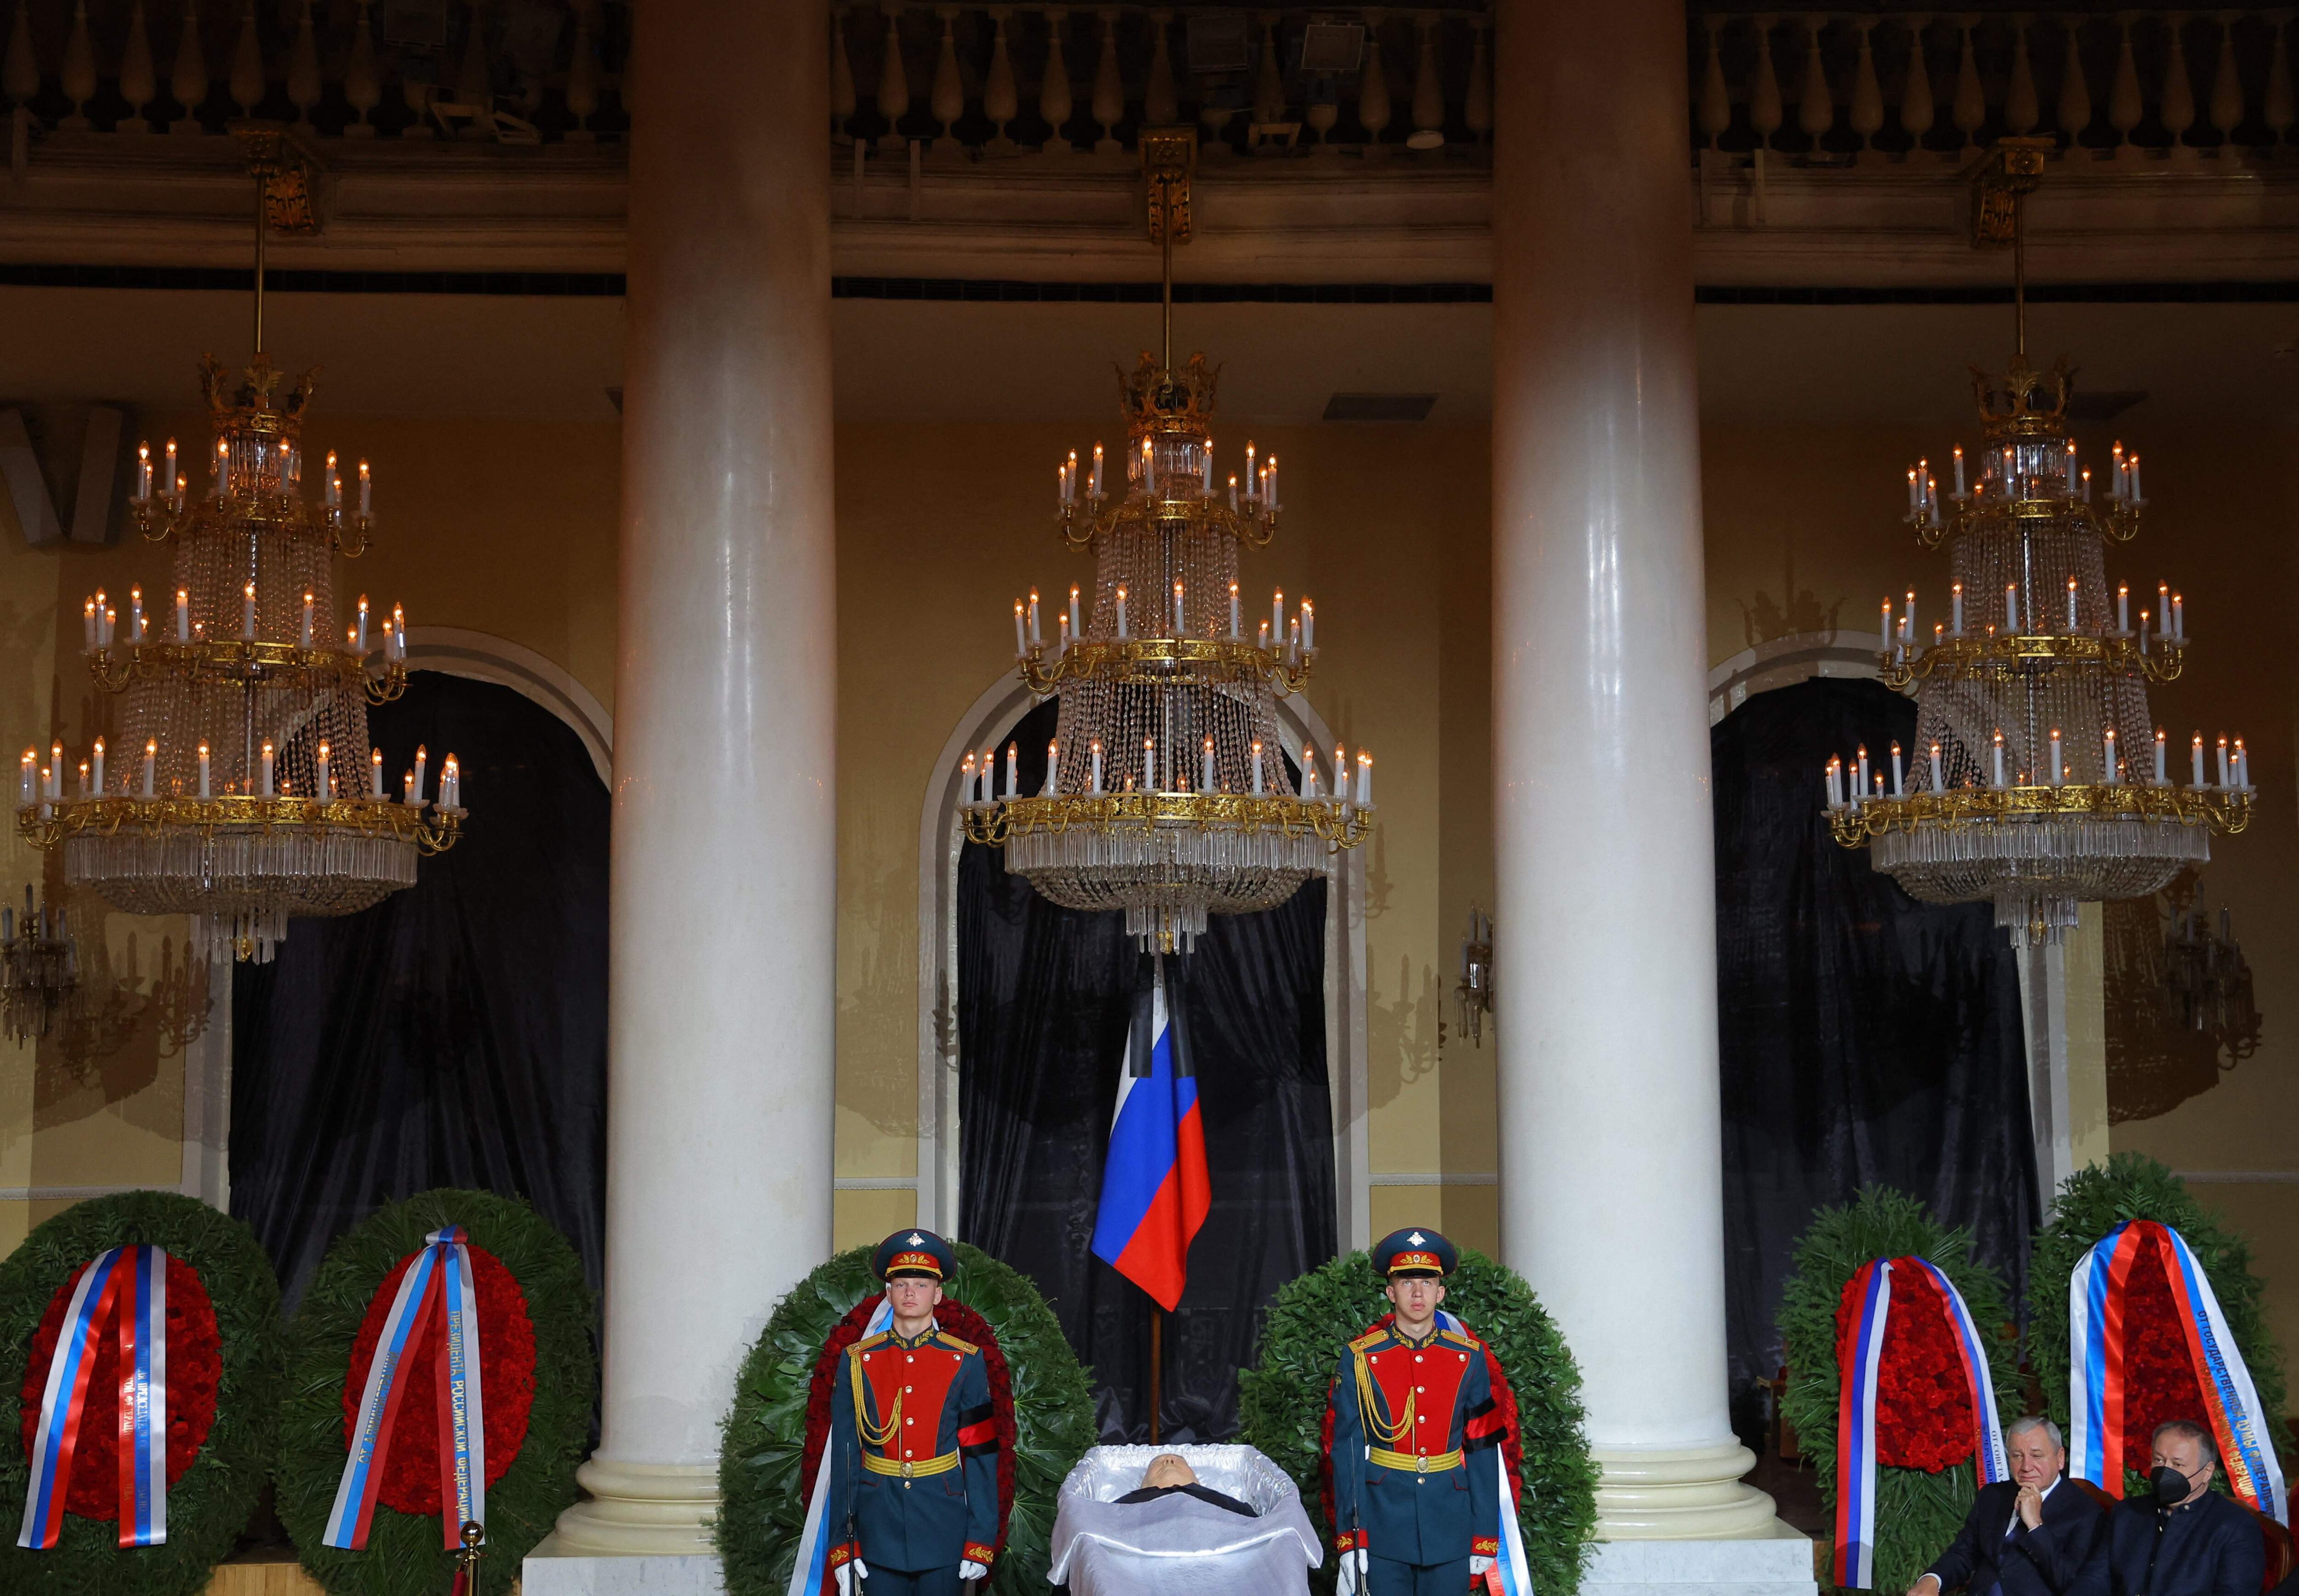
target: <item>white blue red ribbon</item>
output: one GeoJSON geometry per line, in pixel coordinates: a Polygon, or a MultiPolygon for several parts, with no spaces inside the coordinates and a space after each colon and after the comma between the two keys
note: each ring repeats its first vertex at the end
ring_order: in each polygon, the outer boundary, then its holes
{"type": "Polygon", "coordinates": [[[467,1234],[456,1225],[431,1233],[405,1272],[381,1331],[364,1386],[347,1460],[322,1541],[326,1545],[348,1550],[365,1549],[404,1385],[398,1377],[409,1359],[421,1354],[435,1317],[441,1324],[436,1346],[437,1415],[443,1507],[443,1546],[460,1548],[461,1525],[485,1522],[484,1420],[477,1307],[467,1234]]]}
{"type": "Polygon", "coordinates": [[[2157,1221],[2138,1219],[2118,1225],[2084,1254],[2071,1277],[2071,1472],[2121,1498],[2126,1472],[2137,1460],[2124,1457],[2127,1286],[2131,1270],[2146,1248],[2154,1247],[2164,1268],[2209,1423],[2232,1490],[2247,1506],[2280,1522],[2287,1522],[2288,1506],[2279,1465],[2267,1436],[2265,1411],[2206,1275],[2179,1232],[2157,1221]]]}
{"type": "Polygon", "coordinates": [[[1961,1294],[1940,1269],[1921,1257],[1910,1256],[1894,1260],[1872,1260],[1854,1274],[1847,1288],[1855,1305],[1848,1337],[1839,1351],[1835,1582],[1841,1588],[1872,1588],[1877,1522],[1877,1402],[1886,1334],[1893,1304],[1891,1279],[1896,1266],[1922,1272],[1940,1293],[1971,1402],[1974,1425],[1974,1464],[1979,1484],[1996,1483],[2010,1477],[1992,1376],[1979,1332],[1961,1294]]]}
{"type": "Polygon", "coordinates": [[[87,1402],[97,1340],[108,1325],[116,1327],[118,1338],[117,1441],[119,1479],[119,1544],[126,1548],[165,1544],[167,1486],[166,1252],[153,1245],[135,1245],[107,1250],[87,1266],[76,1281],[41,1399],[19,1547],[46,1550],[57,1545],[78,1444],[87,1420],[87,1402]]]}
{"type": "MultiPolygon", "coordinates": [[[[1498,1555],[1485,1579],[1486,1588],[1497,1596],[1534,1596],[1534,1589],[1519,1521],[1519,1504],[1515,1484],[1507,1469],[1506,1457],[1506,1436],[1488,1450],[1499,1476],[1497,1500],[1500,1505],[1498,1555]]],[[[1440,1308],[1437,1316],[1440,1325],[1474,1341],[1478,1339],[1457,1317],[1440,1308]]]]}
{"type": "MultiPolygon", "coordinates": [[[[806,1516],[787,1596],[821,1596],[831,1588],[827,1561],[832,1542],[831,1529],[826,1523],[829,1499],[832,1450],[826,1436],[806,1516]]],[[[863,1339],[879,1334],[892,1323],[891,1302],[882,1299],[863,1330],[863,1339]]]]}

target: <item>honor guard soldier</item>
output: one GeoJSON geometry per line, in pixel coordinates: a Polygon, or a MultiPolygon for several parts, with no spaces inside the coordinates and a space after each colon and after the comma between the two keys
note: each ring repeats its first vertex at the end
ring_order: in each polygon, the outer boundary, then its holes
{"type": "Polygon", "coordinates": [[[933,1316],[956,1259],[948,1243],[930,1232],[915,1228],[892,1236],[876,1249],[872,1270],[884,1283],[891,1327],[857,1342],[848,1351],[831,1393],[832,1466],[826,1523],[837,1537],[827,1559],[842,1596],[959,1596],[961,1583],[986,1579],[992,1560],[999,1518],[998,1443],[986,1365],[979,1349],[938,1327],[933,1316]]]}
{"type": "Polygon", "coordinates": [[[1481,1452],[1499,1442],[1501,1431],[1481,1344],[1440,1321],[1437,1311],[1446,1294],[1442,1280],[1458,1261],[1455,1247],[1432,1229],[1398,1231],[1379,1243],[1371,1253],[1394,1311],[1390,1319],[1349,1344],[1330,1393],[1328,1467],[1332,1486],[1340,1596],[1461,1596],[1490,1567],[1498,1552],[1499,1472],[1481,1452]]]}

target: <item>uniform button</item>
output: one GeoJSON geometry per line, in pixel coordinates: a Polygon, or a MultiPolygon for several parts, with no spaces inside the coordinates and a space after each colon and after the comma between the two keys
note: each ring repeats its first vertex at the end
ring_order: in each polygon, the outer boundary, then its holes
{"type": "Polygon", "coordinates": [[[1416,1386],[1416,1391],[1420,1393],[1425,1393],[1426,1389],[1425,1385],[1416,1386]]]}
{"type": "Polygon", "coordinates": [[[866,1352],[863,1356],[863,1361],[867,1362],[870,1360],[871,1354],[866,1352]]]}
{"type": "Polygon", "coordinates": [[[904,1422],[906,1426],[915,1425],[915,1418],[905,1418],[904,1422]]]}
{"type": "Polygon", "coordinates": [[[906,1449],[903,1456],[908,1459],[914,1457],[914,1452],[906,1449]]]}
{"type": "Polygon", "coordinates": [[[1467,1354],[1462,1353],[1458,1355],[1460,1360],[1464,1362],[1467,1361],[1467,1354]]]}
{"type": "Polygon", "coordinates": [[[914,1386],[906,1385],[904,1388],[906,1393],[911,1393],[915,1390],[914,1386]]]}
{"type": "Polygon", "coordinates": [[[1414,1360],[1417,1363],[1421,1363],[1423,1360],[1423,1355],[1416,1354],[1414,1360]]]}
{"type": "Polygon", "coordinates": [[[906,1358],[906,1362],[915,1363],[915,1355],[908,1355],[906,1358]]]}

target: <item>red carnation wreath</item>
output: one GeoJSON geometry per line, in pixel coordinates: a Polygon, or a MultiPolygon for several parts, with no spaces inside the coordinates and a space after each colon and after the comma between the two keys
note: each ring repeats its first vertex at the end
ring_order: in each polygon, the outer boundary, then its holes
{"type": "MultiPolygon", "coordinates": [[[[492,1253],[474,1245],[469,1247],[478,1318],[486,1484],[494,1484],[510,1470],[525,1442],[535,1393],[535,1337],[524,1295],[512,1274],[492,1253]]],[[[436,1409],[436,1346],[443,1331],[436,1312],[423,1347],[403,1361],[397,1379],[404,1385],[384,1464],[378,1500],[398,1512],[436,1517],[443,1509],[436,1409]]],[[[419,1254],[410,1253],[387,1274],[370,1300],[353,1346],[341,1399],[346,1450],[355,1436],[358,1411],[373,1358],[401,1281],[419,1254]]]]}
{"type": "MultiPolygon", "coordinates": [[[[984,1359],[998,1439],[998,1526],[994,1551],[1003,1553],[1015,1490],[1014,1469],[1017,1439],[1010,1374],[994,1332],[985,1319],[966,1305],[946,1296],[934,1310],[937,1327],[980,1349],[984,1359]]],[[[881,1292],[865,1298],[845,1315],[826,1340],[810,1380],[801,1476],[801,1507],[809,1505],[831,1428],[830,1403],[838,1360],[846,1350],[860,1339],[884,1296],[881,1292]]]]}
{"type": "Polygon", "coordinates": [[[2123,1455],[2126,1468],[2136,1469],[2152,1455],[2153,1433],[2157,1424],[2172,1419],[2203,1420],[2205,1409],[2176,1299],[2157,1247],[2146,1245],[2138,1248],[2126,1282],[2124,1302],[2124,1361],[2123,1455]]]}
{"type": "MultiPolygon", "coordinates": [[[[212,1301],[192,1266],[170,1253],[167,1265],[168,1482],[172,1488],[195,1464],[215,1420],[221,1362],[220,1336],[212,1301]]],[[[117,1437],[118,1341],[116,1327],[95,1336],[87,1399],[65,1502],[67,1513],[99,1521],[116,1521],[119,1516],[117,1437]]],[[[54,1294],[32,1342],[20,1396],[22,1443],[27,1458],[34,1452],[42,1399],[75,1286],[92,1261],[75,1270],[54,1294]]]]}
{"type": "MultiPolygon", "coordinates": [[[[1502,1455],[1516,1503],[1523,1501],[1522,1443],[1518,1405],[1503,1368],[1490,1348],[1464,1325],[1462,1329],[1482,1350],[1493,1401],[1502,1424],[1502,1455]]],[[[1334,1416],[1332,1402],[1328,1400],[1322,1421],[1320,1453],[1321,1501],[1327,1524],[1337,1524],[1331,1467],[1334,1416]]],[[[1394,1312],[1382,1316],[1365,1334],[1389,1329],[1395,1320],[1394,1312]]]]}
{"type": "MultiPolygon", "coordinates": [[[[1970,1383],[1959,1353],[1948,1302],[1928,1270],[1912,1258],[1892,1259],[1890,1309],[1879,1364],[1875,1442],[1878,1463],[1937,1474],[1972,1458],[1977,1432],[1970,1383]]],[[[1856,1271],[1841,1294],[1835,1319],[1839,1369],[1858,1308],[1853,1293],[1859,1278],[1856,1271]]]]}

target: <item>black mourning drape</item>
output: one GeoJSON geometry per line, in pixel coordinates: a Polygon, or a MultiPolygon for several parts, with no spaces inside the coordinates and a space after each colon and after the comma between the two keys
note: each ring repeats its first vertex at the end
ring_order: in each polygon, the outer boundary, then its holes
{"type": "MultiPolygon", "coordinates": [[[[1150,979],[1148,956],[1136,954],[1119,914],[1091,914],[1057,908],[1006,870],[1002,852],[967,843],[960,859],[958,895],[962,1236],[1031,1276],[1052,1304],[1078,1357],[1092,1369],[1103,1440],[1146,1440],[1150,1297],[1090,1254],[1103,1158],[1133,1013],[1150,979]]],[[[1211,1170],[1211,1211],[1190,1253],[1187,1291],[1164,1328],[1163,1433],[1171,1441],[1226,1439],[1238,1432],[1235,1370],[1250,1360],[1262,1312],[1279,1286],[1335,1255],[1336,1220],[1324,1015],[1324,881],[1313,881],[1281,908],[1253,915],[1216,915],[1192,954],[1166,960],[1169,1004],[1185,1014],[1211,1170]]],[[[1048,703],[1017,727],[1025,791],[1042,782],[1055,706],[1048,703]]]]}
{"type": "Polygon", "coordinates": [[[291,1307],[335,1237],[384,1203],[440,1186],[477,1188],[525,1197],[574,1242],[594,1291],[601,1286],[604,1192],[606,939],[610,798],[578,737],[554,716],[507,687],[420,671],[400,699],[369,711],[373,734],[394,778],[427,746],[434,792],[444,752],[458,754],[469,820],[458,847],[421,863],[418,883],[359,915],[295,922],[272,965],[238,965],[234,987],[230,1210],[253,1228],[274,1261],[291,1307]]]}
{"type": "Polygon", "coordinates": [[[1713,728],[1729,1344],[1736,1389],[1776,1372],[1780,1343],[1773,1321],[1794,1244],[1818,1206],[1848,1200],[1863,1182],[1886,1182],[1926,1200],[1942,1220],[1973,1229],[1978,1256],[2004,1272],[2018,1302],[2037,1203],[2016,962],[1988,905],[1922,906],[1830,837],[1824,815],[1822,769],[1830,754],[1850,756],[1860,744],[1884,759],[1894,739],[1913,748],[1916,714],[1910,701],[1874,682],[1819,680],[1754,696],[1713,728]]]}

